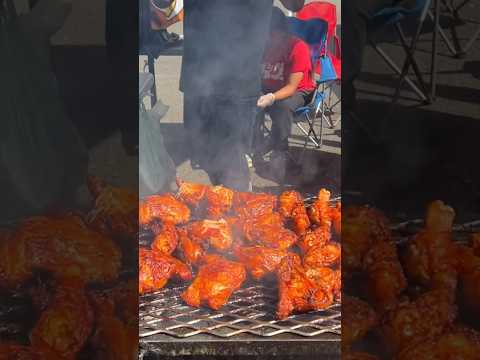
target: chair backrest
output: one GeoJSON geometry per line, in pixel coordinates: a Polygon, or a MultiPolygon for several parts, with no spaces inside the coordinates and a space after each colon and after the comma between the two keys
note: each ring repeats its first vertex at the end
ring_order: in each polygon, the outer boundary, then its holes
{"type": "Polygon", "coordinates": [[[311,52],[312,64],[317,64],[321,55],[326,45],[328,25],[326,21],[319,19],[303,20],[292,17],[287,17],[290,32],[305,42],[309,47],[311,52]]]}
{"type": "Polygon", "coordinates": [[[372,28],[376,28],[381,27],[385,25],[393,24],[407,17],[418,17],[422,22],[426,17],[431,4],[431,0],[414,0],[413,6],[406,7],[400,0],[395,6],[386,7],[373,14],[372,18],[369,25],[372,28]]]}
{"type": "Polygon", "coordinates": [[[328,23],[324,20],[316,18],[307,20],[302,20],[297,18],[289,17],[288,20],[290,32],[301,39],[308,44],[311,52],[312,66],[317,78],[316,80],[321,83],[329,81],[337,80],[340,78],[339,71],[332,60],[331,54],[326,50],[327,44],[328,23]]]}
{"type": "Polygon", "coordinates": [[[328,29],[327,30],[327,36],[326,40],[328,45],[330,44],[334,37],[336,33],[337,20],[336,7],[334,4],[328,2],[322,1],[314,1],[304,6],[297,14],[297,18],[302,20],[321,19],[327,22],[328,29]]]}

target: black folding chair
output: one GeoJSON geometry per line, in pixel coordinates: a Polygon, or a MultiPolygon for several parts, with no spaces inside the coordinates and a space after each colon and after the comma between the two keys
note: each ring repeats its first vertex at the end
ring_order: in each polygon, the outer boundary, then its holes
{"type": "Polygon", "coordinates": [[[395,91],[392,104],[394,104],[398,101],[402,87],[406,83],[418,96],[424,103],[431,103],[432,99],[421,71],[415,58],[415,54],[420,36],[422,32],[425,20],[429,12],[431,4],[431,0],[416,0],[415,6],[411,8],[406,8],[400,5],[396,6],[386,7],[370,17],[369,22],[370,32],[374,33],[388,26],[393,26],[407,57],[406,58],[401,68],[373,39],[371,35],[369,39],[370,44],[393,71],[400,76],[398,84],[395,91]],[[417,28],[410,42],[408,41],[401,23],[406,19],[417,19],[417,28]],[[408,75],[410,68],[412,68],[418,83],[418,86],[408,75]]]}
{"type": "Polygon", "coordinates": [[[439,30],[440,34],[446,42],[448,47],[455,57],[461,58],[465,57],[472,46],[476,42],[480,36],[480,19],[472,19],[461,16],[461,13],[465,6],[469,4],[472,0],[461,0],[460,2],[453,0],[442,0],[443,8],[444,6],[443,12],[451,16],[453,21],[452,22],[451,31],[454,44],[452,45],[448,38],[441,28],[439,30]],[[467,23],[477,25],[477,28],[470,39],[463,45],[461,43],[456,28],[457,24],[464,24],[467,23]]]}

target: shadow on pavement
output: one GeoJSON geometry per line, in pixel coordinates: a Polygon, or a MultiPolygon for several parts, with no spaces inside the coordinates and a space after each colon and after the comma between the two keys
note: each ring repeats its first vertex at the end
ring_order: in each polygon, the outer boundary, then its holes
{"type": "MultiPolygon", "coordinates": [[[[365,145],[350,151],[349,168],[344,170],[343,181],[344,190],[358,190],[361,194],[359,201],[378,206],[394,216],[402,213],[423,215],[425,204],[432,200],[441,199],[458,209],[458,217],[472,217],[480,208],[480,168],[478,164],[480,119],[452,115],[425,109],[413,109],[398,105],[395,111],[395,117],[388,120],[389,124],[378,124],[386,110],[387,103],[364,100],[359,102],[358,115],[374,129],[382,129],[383,145],[375,146],[365,145]]],[[[348,201],[355,202],[355,198],[348,201]]]]}

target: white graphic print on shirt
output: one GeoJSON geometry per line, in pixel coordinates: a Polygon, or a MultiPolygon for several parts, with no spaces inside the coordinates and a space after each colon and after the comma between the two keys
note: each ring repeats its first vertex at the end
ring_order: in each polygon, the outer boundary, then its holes
{"type": "Polygon", "coordinates": [[[284,81],[284,63],[278,62],[280,63],[272,64],[263,64],[262,66],[263,78],[266,80],[284,81]]]}

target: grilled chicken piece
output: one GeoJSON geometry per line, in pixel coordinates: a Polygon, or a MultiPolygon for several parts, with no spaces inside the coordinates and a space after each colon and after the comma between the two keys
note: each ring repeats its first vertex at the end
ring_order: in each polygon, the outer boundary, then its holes
{"type": "Polygon", "coordinates": [[[309,209],[309,213],[311,221],[315,224],[324,227],[330,228],[332,221],[331,216],[330,201],[331,193],[325,189],[321,189],[318,194],[317,200],[313,204],[309,209]]]}
{"type": "Polygon", "coordinates": [[[95,330],[90,341],[96,352],[96,358],[100,359],[115,360],[130,360],[138,358],[138,286],[132,281],[109,290],[103,292],[99,294],[94,294],[91,298],[94,310],[96,323],[95,330]],[[133,308],[134,305],[135,319],[129,314],[133,308]]]}
{"type": "Polygon", "coordinates": [[[342,254],[344,274],[348,274],[362,270],[363,259],[366,253],[375,243],[380,242],[391,241],[392,237],[388,222],[384,215],[377,210],[367,207],[360,207],[354,206],[346,209],[343,215],[342,222],[342,254]]]}
{"type": "Polygon", "coordinates": [[[193,207],[197,207],[201,202],[204,198],[207,191],[208,186],[201,184],[189,183],[177,178],[176,182],[179,188],[177,194],[178,199],[183,202],[193,207]]]}
{"type": "Polygon", "coordinates": [[[74,281],[63,281],[58,287],[50,305],[41,315],[38,321],[31,332],[30,338],[32,346],[38,349],[53,352],[63,359],[74,359],[77,353],[83,348],[92,332],[94,324],[94,318],[92,309],[84,290],[84,284],[78,283],[74,281]]]}
{"type": "Polygon", "coordinates": [[[284,191],[279,197],[279,211],[282,216],[286,218],[291,218],[294,210],[296,208],[299,206],[303,206],[304,202],[303,198],[299,192],[295,191],[284,191]]]}
{"type": "Polygon", "coordinates": [[[303,259],[304,265],[311,267],[320,267],[333,266],[339,264],[341,260],[341,247],[336,243],[332,242],[322,246],[314,247],[308,250],[303,259]]]}
{"type": "Polygon", "coordinates": [[[262,246],[268,247],[273,249],[284,250],[288,249],[296,243],[298,239],[295,233],[283,227],[273,226],[264,226],[257,228],[253,229],[251,233],[255,243],[262,246]]]}
{"type": "Polygon", "coordinates": [[[54,217],[35,217],[24,220],[11,235],[7,241],[0,245],[0,256],[3,260],[0,264],[0,281],[7,286],[16,286],[30,278],[34,269],[40,269],[51,273],[58,278],[71,278],[76,277],[88,282],[105,282],[117,279],[121,263],[121,254],[111,239],[89,229],[80,217],[68,214],[54,217]]]}
{"type": "Polygon", "coordinates": [[[307,253],[311,248],[322,247],[326,245],[330,240],[330,231],[325,232],[323,228],[317,227],[318,228],[307,230],[306,232],[300,239],[298,244],[303,253],[307,253]]]}
{"type": "Polygon", "coordinates": [[[330,209],[330,216],[332,220],[332,223],[333,229],[336,235],[339,236],[341,235],[341,221],[342,223],[341,216],[341,203],[342,202],[338,201],[335,206],[335,207],[330,209]]]}
{"type": "Polygon", "coordinates": [[[239,225],[241,225],[243,234],[247,241],[252,242],[256,242],[256,230],[263,227],[272,228],[283,228],[284,224],[282,216],[278,213],[274,212],[275,213],[266,214],[244,220],[239,221],[239,225]]]}
{"type": "Polygon", "coordinates": [[[342,351],[348,351],[353,344],[363,339],[367,334],[371,330],[377,325],[378,319],[376,314],[369,304],[357,298],[349,296],[344,296],[342,300],[342,351]]]}
{"type": "Polygon", "coordinates": [[[124,238],[135,242],[138,229],[138,219],[137,215],[138,209],[138,191],[134,191],[130,189],[110,186],[98,177],[89,176],[87,182],[90,192],[95,200],[95,207],[88,213],[87,220],[88,225],[107,236],[114,238],[124,238]]]}
{"type": "Polygon", "coordinates": [[[408,278],[421,285],[431,288],[445,287],[451,291],[455,291],[457,283],[457,273],[455,269],[455,265],[456,259],[454,254],[453,243],[451,235],[453,222],[455,215],[454,210],[440,201],[434,201],[428,208],[426,217],[425,228],[420,232],[410,241],[408,245],[404,263],[405,270],[408,278]]]}
{"type": "Polygon", "coordinates": [[[337,301],[341,302],[341,269],[334,270],[328,267],[311,267],[305,264],[305,272],[307,277],[311,280],[317,285],[328,291],[333,292],[334,297],[337,301]]]}
{"type": "Polygon", "coordinates": [[[362,352],[344,352],[342,351],[341,359],[344,360],[380,360],[380,358],[374,355],[368,353],[362,352]]]}
{"type": "Polygon", "coordinates": [[[265,277],[267,275],[275,272],[279,266],[281,261],[288,253],[287,251],[268,248],[260,246],[255,246],[251,247],[236,247],[234,250],[234,254],[242,264],[243,263],[253,278],[258,281],[265,277]]]}
{"type": "Polygon", "coordinates": [[[92,336],[91,342],[96,353],[96,358],[108,360],[132,360],[138,358],[138,328],[128,327],[119,319],[112,314],[99,314],[96,318],[96,326],[94,334],[92,336]]]}
{"type": "Polygon", "coordinates": [[[277,205],[277,197],[273,195],[264,193],[239,192],[235,192],[233,199],[233,209],[236,214],[240,217],[245,218],[256,217],[261,215],[268,214],[272,213],[277,205]]]}
{"type": "Polygon", "coordinates": [[[279,291],[279,300],[277,314],[280,319],[285,319],[293,312],[306,312],[312,310],[319,310],[327,308],[333,303],[333,293],[327,289],[322,288],[308,277],[299,257],[295,254],[290,254],[282,260],[277,272],[279,291]]]}
{"type": "Polygon", "coordinates": [[[466,360],[475,360],[479,359],[480,349],[480,334],[475,330],[461,326],[453,326],[438,338],[430,339],[424,342],[411,347],[401,353],[397,358],[399,360],[451,360],[457,359],[466,360]]]}
{"type": "Polygon", "coordinates": [[[207,205],[206,209],[208,217],[212,219],[218,219],[222,217],[228,213],[232,207],[233,201],[234,191],[225,187],[221,186],[216,186],[212,187],[208,187],[206,193],[206,201],[207,205]]]}
{"type": "Polygon", "coordinates": [[[203,304],[208,305],[211,309],[217,310],[227,303],[231,295],[240,288],[246,278],[246,271],[244,266],[239,263],[230,261],[220,256],[214,255],[208,255],[203,258],[204,263],[200,268],[197,277],[182,295],[183,300],[192,307],[199,307],[203,304]]]}
{"type": "Polygon", "coordinates": [[[253,243],[275,249],[285,250],[294,245],[298,239],[294,232],[287,229],[283,226],[283,218],[279,213],[265,214],[254,218],[248,219],[243,222],[243,233],[247,241],[253,243]]]}
{"type": "Polygon", "coordinates": [[[174,252],[178,244],[178,235],[176,227],[172,224],[167,223],[160,226],[151,227],[155,234],[154,240],[152,244],[152,250],[169,255],[174,252]]]}
{"type": "Polygon", "coordinates": [[[175,275],[186,281],[192,279],[192,274],[190,268],[185,264],[171,256],[142,248],[139,251],[139,291],[140,295],[150,292],[158,291],[164,287],[170,278],[175,275]]]}
{"type": "Polygon", "coordinates": [[[377,312],[381,314],[396,307],[400,294],[407,288],[407,281],[403,272],[403,269],[398,258],[397,250],[395,244],[388,242],[382,242],[374,245],[367,253],[364,258],[364,262],[363,266],[366,277],[367,292],[377,312]]]}
{"type": "Polygon", "coordinates": [[[160,220],[164,223],[170,223],[176,225],[185,223],[190,220],[190,210],[186,205],[178,200],[171,194],[166,194],[162,195],[153,195],[146,198],[139,203],[139,224],[142,226],[147,226],[155,220],[160,220]]]}
{"type": "Polygon", "coordinates": [[[309,217],[306,210],[305,206],[302,204],[303,205],[298,205],[292,212],[292,217],[294,232],[298,235],[300,236],[305,234],[310,227],[311,225],[309,217]]]}
{"type": "Polygon", "coordinates": [[[474,252],[476,256],[480,256],[480,233],[477,233],[472,235],[472,247],[474,252]]]}
{"type": "Polygon", "coordinates": [[[221,251],[228,250],[232,246],[233,240],[233,235],[229,225],[223,218],[219,220],[203,220],[190,223],[187,227],[189,237],[194,241],[201,244],[204,243],[210,244],[214,248],[221,251]]]}
{"type": "Polygon", "coordinates": [[[30,346],[19,345],[12,343],[0,343],[0,359],[5,360],[65,360],[62,358],[50,351],[36,349],[30,346]]]}
{"type": "Polygon", "coordinates": [[[178,230],[179,238],[179,248],[181,251],[184,260],[187,264],[192,265],[198,265],[200,261],[206,252],[202,245],[202,244],[194,241],[189,237],[186,229],[183,228],[178,230]]]}
{"type": "Polygon", "coordinates": [[[431,338],[437,337],[443,333],[447,326],[450,326],[456,318],[457,311],[456,307],[453,303],[451,293],[447,290],[433,290],[424,294],[414,301],[399,305],[397,308],[386,314],[382,322],[380,330],[385,342],[385,344],[392,354],[397,354],[402,351],[411,346],[416,346],[431,338]]]}
{"type": "Polygon", "coordinates": [[[480,271],[480,257],[476,256],[472,248],[463,246],[456,246],[454,255],[457,259],[457,263],[456,268],[459,273],[462,304],[466,307],[466,309],[474,315],[480,317],[480,271]]]}

